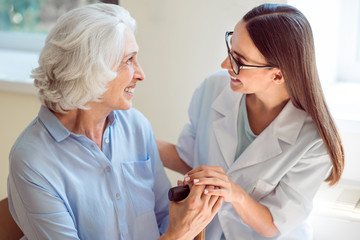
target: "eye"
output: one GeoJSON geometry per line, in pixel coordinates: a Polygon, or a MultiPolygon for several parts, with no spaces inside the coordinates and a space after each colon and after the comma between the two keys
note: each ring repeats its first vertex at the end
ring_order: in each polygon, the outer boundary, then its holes
{"type": "Polygon", "coordinates": [[[133,63],[134,59],[134,58],[132,55],[130,58],[126,60],[126,64],[129,65],[133,63]]]}
{"type": "Polygon", "coordinates": [[[239,58],[235,58],[237,62],[241,65],[245,65],[243,61],[239,58]]]}

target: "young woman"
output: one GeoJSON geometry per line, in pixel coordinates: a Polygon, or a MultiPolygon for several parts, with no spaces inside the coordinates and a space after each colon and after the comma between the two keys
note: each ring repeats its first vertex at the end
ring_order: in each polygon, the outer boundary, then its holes
{"type": "Polygon", "coordinates": [[[185,182],[196,185],[214,185],[214,190],[206,189],[204,193],[214,196],[223,196],[224,202],[221,209],[207,228],[206,239],[272,239],[312,239],[311,232],[307,219],[311,211],[313,198],[322,181],[326,180],[332,185],[338,181],[342,173],[344,165],[344,153],[340,137],[324,99],[316,68],[312,31],[308,21],[300,11],[289,5],[264,4],[253,9],[241,19],[232,32],[227,32],[225,37],[228,51],[228,56],[221,65],[226,71],[217,72],[204,81],[194,94],[189,110],[190,122],[184,129],[176,146],[159,140],[158,145],[164,166],[185,174],[185,182]]]}

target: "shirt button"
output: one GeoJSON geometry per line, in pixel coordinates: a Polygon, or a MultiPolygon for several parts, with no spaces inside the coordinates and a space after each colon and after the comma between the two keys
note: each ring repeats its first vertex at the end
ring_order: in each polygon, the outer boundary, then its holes
{"type": "Polygon", "coordinates": [[[110,172],[111,170],[112,169],[108,166],[105,168],[106,172],[110,172]]]}
{"type": "Polygon", "coordinates": [[[116,199],[119,200],[120,198],[120,194],[118,192],[116,195],[116,199]]]}
{"type": "Polygon", "coordinates": [[[107,137],[105,140],[106,145],[107,144],[109,143],[109,139],[107,137]]]}

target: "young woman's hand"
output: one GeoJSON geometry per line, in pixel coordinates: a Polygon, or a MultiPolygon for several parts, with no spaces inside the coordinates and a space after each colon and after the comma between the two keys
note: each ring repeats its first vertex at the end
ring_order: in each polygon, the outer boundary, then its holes
{"type": "Polygon", "coordinates": [[[213,188],[206,187],[204,190],[205,195],[209,195],[223,197],[225,202],[232,202],[239,199],[235,197],[235,189],[240,187],[234,183],[226,174],[221,167],[211,166],[201,166],[190,171],[186,174],[184,179],[186,184],[192,184],[196,186],[213,186],[213,188]]]}

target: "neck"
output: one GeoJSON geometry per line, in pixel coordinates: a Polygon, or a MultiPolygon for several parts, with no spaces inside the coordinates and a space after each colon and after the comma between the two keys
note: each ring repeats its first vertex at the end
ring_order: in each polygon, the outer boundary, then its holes
{"type": "Polygon", "coordinates": [[[278,115],[282,110],[289,100],[290,98],[289,94],[285,91],[280,91],[269,95],[263,94],[248,94],[246,97],[246,103],[249,123],[252,130],[256,135],[259,135],[278,115]]]}
{"type": "Polygon", "coordinates": [[[274,91],[262,93],[250,94],[247,95],[247,107],[251,107],[250,108],[255,110],[256,109],[259,111],[266,112],[281,111],[282,109],[286,104],[290,98],[290,95],[289,95],[285,85],[285,83],[277,88],[274,91]]]}
{"type": "Polygon", "coordinates": [[[101,111],[101,108],[97,108],[94,106],[90,106],[91,108],[90,110],[86,110],[78,109],[68,111],[66,114],[54,113],[54,114],[64,126],[66,128],[70,131],[74,133],[79,135],[83,135],[87,137],[98,145],[101,150],[102,148],[102,140],[103,134],[107,125],[107,117],[110,112],[101,111]]]}

